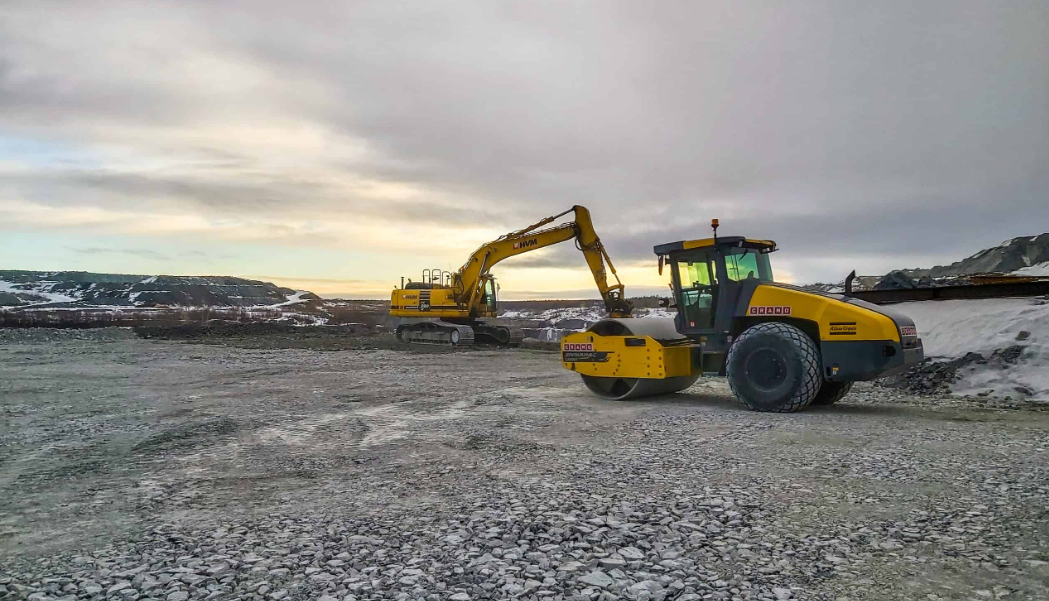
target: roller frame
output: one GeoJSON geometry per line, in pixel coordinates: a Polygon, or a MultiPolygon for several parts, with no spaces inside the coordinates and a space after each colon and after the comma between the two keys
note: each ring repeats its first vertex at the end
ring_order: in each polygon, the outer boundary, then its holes
{"type": "MultiPolygon", "coordinates": [[[[702,374],[698,366],[693,366],[690,358],[693,345],[691,341],[677,332],[673,318],[615,318],[602,320],[591,326],[584,334],[592,334],[595,340],[595,349],[602,345],[596,340],[615,338],[644,339],[647,356],[651,356],[652,345],[657,345],[657,364],[668,370],[669,353],[689,353],[687,374],[661,377],[597,376],[579,372],[587,388],[597,395],[610,400],[625,400],[678,392],[686,389],[693,385],[702,374]],[[595,332],[610,329],[618,334],[603,336],[595,332]]],[[[577,363],[569,362],[565,366],[578,372],[577,363]]]]}

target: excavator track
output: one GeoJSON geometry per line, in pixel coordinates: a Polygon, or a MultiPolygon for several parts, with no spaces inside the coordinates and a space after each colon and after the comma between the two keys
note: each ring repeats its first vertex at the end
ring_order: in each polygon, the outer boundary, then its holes
{"type": "Polygon", "coordinates": [[[520,344],[522,337],[519,333],[515,336],[513,332],[508,328],[504,326],[489,324],[483,322],[479,322],[472,325],[475,335],[475,340],[479,343],[493,344],[500,346],[516,346],[520,344]]]}
{"type": "Polygon", "coordinates": [[[523,338],[519,332],[515,332],[504,326],[475,321],[468,323],[457,323],[441,320],[427,320],[411,323],[402,323],[396,331],[398,341],[408,344],[415,344],[449,346],[458,346],[478,344],[501,346],[518,346],[523,338]]]}
{"type": "Polygon", "coordinates": [[[467,325],[457,324],[439,320],[433,320],[399,325],[396,331],[397,338],[400,342],[411,344],[453,346],[472,345],[475,341],[474,329],[467,325]]]}

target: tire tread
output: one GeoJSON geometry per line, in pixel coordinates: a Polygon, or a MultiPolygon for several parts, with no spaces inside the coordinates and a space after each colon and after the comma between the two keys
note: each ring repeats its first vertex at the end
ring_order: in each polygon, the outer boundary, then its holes
{"type": "Polygon", "coordinates": [[[824,381],[816,396],[810,404],[814,406],[826,406],[831,405],[840,400],[849,393],[853,385],[853,381],[839,382],[832,382],[824,381]]]}
{"type": "Polygon", "coordinates": [[[820,371],[821,362],[819,352],[813,340],[796,326],[781,322],[763,322],[749,327],[732,343],[725,363],[731,366],[734,353],[739,347],[740,342],[750,336],[765,334],[772,334],[787,339],[802,355],[802,363],[803,369],[802,382],[798,389],[788,402],[771,409],[756,406],[739,393],[731,375],[728,379],[733,395],[751,410],[778,412],[783,413],[799,411],[811,403],[818,393],[823,381],[820,371]]]}

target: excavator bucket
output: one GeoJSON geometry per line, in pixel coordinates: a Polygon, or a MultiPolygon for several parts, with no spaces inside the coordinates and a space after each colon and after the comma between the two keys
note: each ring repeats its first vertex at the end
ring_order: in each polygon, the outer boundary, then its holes
{"type": "Polygon", "coordinates": [[[677,392],[689,388],[702,374],[692,361],[692,345],[676,331],[673,319],[655,318],[603,319],[584,332],[568,335],[562,339],[562,359],[565,367],[580,374],[586,386],[597,395],[613,400],[622,400],[677,392]]]}

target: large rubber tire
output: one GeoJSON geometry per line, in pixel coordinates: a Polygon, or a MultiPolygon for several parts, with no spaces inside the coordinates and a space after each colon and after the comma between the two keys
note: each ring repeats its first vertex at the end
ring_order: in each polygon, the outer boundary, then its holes
{"type": "Polygon", "coordinates": [[[734,395],[751,410],[767,412],[793,412],[805,408],[818,394],[822,382],[819,351],[812,339],[797,327],[785,323],[765,322],[750,327],[735,340],[729,350],[726,365],[729,384],[734,395]]]}
{"type": "Polygon", "coordinates": [[[811,401],[810,405],[817,406],[825,406],[833,404],[840,400],[849,393],[853,385],[853,381],[841,382],[836,382],[824,381],[820,389],[815,398],[811,401]]]}

